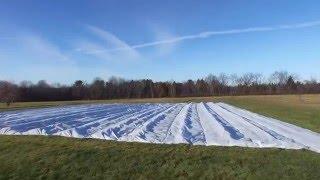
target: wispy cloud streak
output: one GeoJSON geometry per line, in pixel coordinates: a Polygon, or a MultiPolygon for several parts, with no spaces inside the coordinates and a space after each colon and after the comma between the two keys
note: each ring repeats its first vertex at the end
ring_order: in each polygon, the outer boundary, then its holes
{"type": "Polygon", "coordinates": [[[70,60],[60,49],[59,47],[53,44],[39,36],[35,35],[26,35],[20,38],[22,44],[26,51],[26,52],[30,53],[35,57],[37,57],[43,59],[48,59],[56,61],[65,61],[70,60]]]}
{"type": "Polygon", "coordinates": [[[209,37],[221,35],[238,34],[245,33],[258,32],[275,31],[277,30],[294,29],[312,27],[316,26],[320,26],[320,21],[314,21],[310,22],[307,22],[296,24],[283,25],[273,26],[258,27],[254,27],[239,29],[235,29],[220,31],[206,31],[195,34],[176,37],[174,38],[151,42],[133,45],[129,46],[130,45],[119,47],[120,48],[115,48],[100,50],[91,51],[90,53],[94,54],[95,53],[99,53],[107,51],[109,52],[116,51],[129,50],[142,48],[156,46],[166,44],[176,43],[182,41],[197,39],[209,38],[209,37]]]}
{"type": "Polygon", "coordinates": [[[103,40],[104,40],[105,44],[89,42],[80,43],[81,47],[77,48],[77,51],[83,52],[86,54],[91,55],[95,55],[100,58],[105,59],[109,59],[116,56],[119,58],[121,56],[126,59],[136,59],[140,57],[140,56],[139,52],[134,49],[136,48],[131,48],[127,43],[119,39],[118,37],[111,33],[95,26],[87,25],[86,24],[87,29],[93,34],[103,40]],[[116,51],[113,53],[108,49],[121,49],[126,50],[125,53],[117,54],[116,51]]]}

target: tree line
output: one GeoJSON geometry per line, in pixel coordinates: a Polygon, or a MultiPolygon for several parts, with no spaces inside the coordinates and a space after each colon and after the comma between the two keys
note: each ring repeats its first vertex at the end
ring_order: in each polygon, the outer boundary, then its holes
{"type": "Polygon", "coordinates": [[[277,71],[266,77],[258,73],[246,73],[240,76],[235,74],[228,75],[223,73],[216,75],[211,74],[204,78],[193,80],[189,80],[182,82],[171,81],[161,82],[155,82],[149,79],[135,80],[127,80],[116,77],[111,77],[108,81],[98,78],[94,79],[91,83],[87,83],[81,80],[77,80],[71,85],[61,85],[57,84],[53,85],[48,84],[44,79],[35,84],[28,81],[24,81],[18,84],[6,81],[0,81],[0,100],[8,105],[15,101],[27,102],[30,101],[54,101],[77,100],[96,100],[109,99],[132,98],[152,98],[173,97],[218,96],[223,96],[228,95],[232,96],[241,95],[262,95],[285,94],[297,94],[320,93],[320,83],[315,79],[299,81],[296,75],[283,71],[277,71]]]}

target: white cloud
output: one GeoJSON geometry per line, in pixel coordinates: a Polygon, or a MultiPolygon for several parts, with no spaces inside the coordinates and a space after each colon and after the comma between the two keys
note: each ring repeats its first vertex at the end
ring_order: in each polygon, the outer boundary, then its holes
{"type": "Polygon", "coordinates": [[[45,60],[62,61],[66,61],[70,59],[56,46],[48,41],[44,39],[39,36],[35,35],[25,35],[20,38],[20,40],[24,49],[30,54],[34,57],[36,57],[45,60]]]}
{"type": "Polygon", "coordinates": [[[88,55],[92,55],[100,59],[108,60],[112,60],[112,55],[107,51],[103,51],[106,49],[100,45],[96,43],[94,43],[90,41],[84,40],[80,40],[75,43],[77,48],[76,51],[81,52],[88,55]],[[96,52],[94,51],[99,51],[102,53],[93,53],[91,52],[96,52]]]}
{"type": "Polygon", "coordinates": [[[15,80],[16,82],[24,80],[31,80],[35,82],[41,79],[45,79],[53,81],[60,81],[66,82],[71,79],[75,79],[76,75],[80,75],[78,67],[76,63],[72,58],[68,51],[59,49],[61,48],[50,41],[35,33],[24,32],[26,33],[17,34],[17,38],[12,41],[8,44],[8,49],[14,49],[14,51],[6,51],[4,54],[5,58],[0,58],[0,65],[11,66],[15,66],[15,71],[5,71],[0,73],[0,78],[4,78],[10,80],[15,80]]]}
{"type": "Polygon", "coordinates": [[[141,57],[141,56],[138,51],[137,51],[133,48],[132,48],[125,42],[121,40],[117,37],[111,33],[95,26],[87,25],[87,27],[92,34],[98,37],[106,43],[104,44],[99,43],[95,42],[92,42],[81,40],[78,46],[77,50],[84,53],[89,55],[93,55],[99,58],[108,59],[130,59],[128,60],[137,59],[141,57]],[[110,52],[109,53],[108,48],[117,49],[119,48],[125,50],[120,53],[121,52],[110,52]]]}
{"type": "MultiPolygon", "coordinates": [[[[164,28],[159,26],[160,25],[153,25],[151,29],[154,34],[155,38],[156,41],[160,41],[163,39],[171,39],[175,38],[175,35],[171,33],[171,32],[164,28]]],[[[172,43],[168,44],[161,44],[157,46],[155,46],[156,55],[161,56],[163,56],[169,54],[177,48],[178,43],[172,43]]]]}
{"type": "Polygon", "coordinates": [[[275,30],[293,29],[304,28],[309,27],[320,26],[320,21],[314,21],[312,22],[307,22],[296,24],[285,25],[273,26],[259,27],[255,27],[239,29],[235,29],[220,31],[206,31],[195,34],[182,36],[161,40],[145,43],[128,46],[115,48],[111,48],[103,50],[99,50],[92,52],[95,53],[101,53],[105,51],[111,52],[118,51],[129,50],[143,48],[147,47],[156,46],[175,43],[187,40],[199,39],[204,38],[208,38],[212,36],[224,35],[233,34],[247,33],[254,32],[277,31],[275,30]]]}

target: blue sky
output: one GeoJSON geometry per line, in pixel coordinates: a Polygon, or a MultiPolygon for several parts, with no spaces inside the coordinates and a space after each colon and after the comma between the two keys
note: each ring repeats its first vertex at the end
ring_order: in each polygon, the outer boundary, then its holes
{"type": "Polygon", "coordinates": [[[140,0],[132,1],[72,0],[68,1],[30,0],[3,0],[0,4],[0,79],[18,82],[22,80],[30,80],[35,82],[41,79],[68,84],[77,79],[82,79],[89,82],[96,77],[107,78],[113,75],[131,79],[150,78],[154,80],[175,80],[180,81],[199,78],[203,77],[210,73],[236,73],[255,72],[267,75],[276,70],[285,70],[299,74],[301,79],[315,78],[320,79],[320,1],[282,0],[252,0],[190,1],[140,0]]]}

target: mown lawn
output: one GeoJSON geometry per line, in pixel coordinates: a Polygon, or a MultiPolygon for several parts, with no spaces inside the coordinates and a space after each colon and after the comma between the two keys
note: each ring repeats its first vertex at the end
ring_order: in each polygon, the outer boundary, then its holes
{"type": "Polygon", "coordinates": [[[118,142],[98,140],[85,140],[57,137],[23,136],[0,136],[0,179],[87,179],[91,178],[96,179],[168,179],[179,178],[183,179],[187,178],[194,179],[204,178],[211,179],[232,179],[236,178],[245,179],[320,179],[320,155],[313,152],[302,150],[258,149],[231,147],[214,147],[179,145],[164,145],[118,142]]]}
{"type": "MultiPolygon", "coordinates": [[[[304,150],[259,149],[232,147],[213,147],[181,145],[164,145],[118,142],[98,140],[85,140],[57,137],[23,136],[0,136],[0,179],[86,179],[90,178],[99,179],[163,179],[184,178],[196,179],[200,178],[215,179],[320,179],[320,154],[304,150]]],[[[228,97],[186,98],[159,99],[126,100],[55,102],[27,103],[14,103],[9,109],[33,108],[63,105],[90,103],[140,102],[179,102],[222,101],[256,112],[283,120],[320,133],[320,95],[284,95],[282,96],[250,96],[228,97]]],[[[0,109],[8,110],[2,103],[0,109]]]]}

